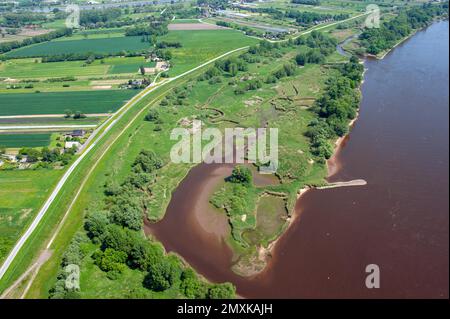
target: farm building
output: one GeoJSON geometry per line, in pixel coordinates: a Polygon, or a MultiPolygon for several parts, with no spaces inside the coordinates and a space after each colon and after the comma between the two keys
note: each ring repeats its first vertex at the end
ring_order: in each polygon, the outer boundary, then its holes
{"type": "Polygon", "coordinates": [[[78,137],[83,137],[86,133],[86,131],[82,130],[75,130],[70,133],[65,134],[66,139],[67,137],[71,138],[78,137]]]}
{"type": "Polygon", "coordinates": [[[83,130],[74,130],[71,135],[73,136],[71,137],[82,137],[84,136],[86,132],[83,130]]]}
{"type": "Polygon", "coordinates": [[[68,149],[73,149],[71,148],[76,147],[76,149],[80,149],[81,148],[81,144],[78,142],[70,141],[65,143],[65,147],[63,148],[68,149]]]}

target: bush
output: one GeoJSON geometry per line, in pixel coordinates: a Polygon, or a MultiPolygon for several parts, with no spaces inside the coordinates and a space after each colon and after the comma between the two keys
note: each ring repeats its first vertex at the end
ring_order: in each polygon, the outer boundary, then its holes
{"type": "Polygon", "coordinates": [[[230,283],[225,283],[223,284],[216,284],[209,288],[208,294],[208,298],[211,299],[229,299],[234,298],[235,294],[235,287],[230,283]]]}
{"type": "Polygon", "coordinates": [[[228,180],[229,181],[233,183],[240,183],[246,185],[251,185],[252,183],[252,174],[249,168],[245,166],[241,165],[237,165],[233,170],[231,175],[228,180]]]}
{"type": "Polygon", "coordinates": [[[136,172],[143,172],[150,173],[156,170],[162,168],[163,164],[162,160],[152,151],[142,150],[139,154],[135,160],[133,164],[133,171],[136,172]]]}
{"type": "Polygon", "coordinates": [[[109,223],[110,222],[108,217],[107,212],[101,211],[94,211],[96,212],[89,213],[86,218],[84,227],[87,232],[89,238],[94,239],[94,238],[98,238],[105,232],[106,228],[109,223]]]}
{"type": "Polygon", "coordinates": [[[181,283],[180,287],[182,291],[187,298],[194,299],[205,299],[208,294],[208,288],[206,283],[200,280],[194,271],[190,268],[184,270],[181,276],[181,283]]]}
{"type": "Polygon", "coordinates": [[[145,117],[145,121],[149,121],[152,122],[158,120],[160,117],[159,112],[155,109],[150,109],[146,116],[145,117]]]}
{"type": "Polygon", "coordinates": [[[177,260],[173,258],[168,257],[168,258],[163,259],[149,267],[149,271],[148,275],[144,278],[144,286],[152,290],[157,291],[163,291],[169,289],[176,281],[180,279],[181,273],[181,269],[179,264],[177,260]]]}
{"type": "Polygon", "coordinates": [[[120,274],[124,271],[126,267],[125,263],[127,259],[127,254],[124,252],[116,250],[109,248],[107,248],[104,252],[98,251],[93,256],[95,263],[102,271],[109,272],[115,272],[120,274]]]}

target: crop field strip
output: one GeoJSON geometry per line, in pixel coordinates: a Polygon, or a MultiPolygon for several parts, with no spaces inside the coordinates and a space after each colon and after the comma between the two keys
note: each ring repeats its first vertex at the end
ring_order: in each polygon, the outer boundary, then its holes
{"type": "Polygon", "coordinates": [[[79,111],[83,113],[108,113],[116,111],[122,105],[133,96],[137,94],[137,90],[110,90],[106,91],[88,91],[66,92],[34,93],[0,94],[0,116],[17,115],[46,114],[62,114],[67,109],[74,111],[79,111]]]}
{"type": "Polygon", "coordinates": [[[10,58],[35,57],[72,53],[84,53],[88,52],[109,54],[116,53],[123,51],[137,51],[149,48],[149,42],[141,42],[142,36],[125,36],[121,37],[103,38],[59,41],[51,41],[25,47],[12,51],[4,55],[10,58]]]}
{"type": "Polygon", "coordinates": [[[42,147],[50,145],[51,133],[42,133],[20,134],[4,134],[0,133],[0,147],[16,148],[25,147],[42,147]]]}

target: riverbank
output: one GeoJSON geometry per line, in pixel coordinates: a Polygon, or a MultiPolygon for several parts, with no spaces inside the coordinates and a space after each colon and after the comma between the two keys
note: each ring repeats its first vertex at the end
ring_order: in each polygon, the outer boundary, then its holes
{"type": "MultiPolygon", "coordinates": [[[[442,202],[446,197],[438,196],[424,205],[423,200],[428,193],[441,193],[437,176],[432,176],[432,183],[423,188],[423,184],[427,179],[419,178],[417,194],[415,185],[410,182],[417,174],[429,174],[430,154],[443,148],[430,148],[428,139],[424,139],[423,131],[417,132],[417,123],[429,127],[428,133],[433,133],[432,123],[423,122],[423,114],[418,118],[419,122],[413,121],[411,130],[404,131],[404,124],[412,120],[401,115],[419,100],[425,107],[430,95],[423,102],[417,94],[417,83],[406,88],[414,96],[413,100],[405,96],[401,88],[416,78],[411,76],[411,72],[421,78],[425,75],[422,68],[416,69],[417,63],[435,65],[428,59],[412,57],[421,50],[409,48],[411,44],[423,40],[410,41],[407,46],[378,66],[379,61],[365,61],[371,70],[364,75],[363,97],[357,119],[360,124],[352,126],[352,138],[341,139],[338,150],[335,145],[334,157],[339,152],[340,161],[345,159],[345,165],[334,178],[342,180],[364,177],[370,183],[363,187],[348,187],[325,190],[303,189],[294,214],[290,220],[289,226],[278,239],[270,243],[270,252],[261,249],[260,255],[268,260],[267,266],[258,274],[248,277],[239,276],[230,270],[230,251],[227,245],[218,241],[204,240],[199,232],[189,222],[190,209],[175,197],[178,206],[168,212],[162,222],[159,239],[167,249],[183,256],[188,263],[209,280],[216,282],[229,281],[236,285],[239,295],[248,298],[269,298],[273,297],[298,298],[405,297],[406,293],[416,296],[436,296],[428,287],[429,279],[415,279],[433,276],[434,287],[440,287],[436,280],[442,272],[442,258],[432,265],[424,261],[429,254],[441,256],[438,247],[427,245],[428,240],[444,234],[440,228],[446,222],[431,223],[432,216],[427,215],[424,221],[423,211],[431,208],[445,217],[442,202]],[[375,291],[365,289],[361,276],[366,265],[375,262],[384,265],[385,288],[375,291]],[[403,152],[401,147],[408,143],[423,145],[415,157],[411,159],[410,152],[403,152]],[[418,232],[426,231],[423,225],[440,231],[433,231],[431,237],[417,236],[418,232]],[[397,173],[392,166],[392,161],[400,161],[398,167],[404,174],[397,173]],[[423,276],[430,267],[438,270],[430,275],[423,276]],[[407,265],[420,265],[420,273],[407,265]],[[390,98],[384,101],[388,106],[379,103],[386,94],[390,98]],[[417,165],[425,165],[425,169],[417,173],[417,165]],[[405,71],[405,62],[414,67],[405,71]],[[349,160],[349,148],[354,158],[349,160]],[[398,107],[402,108],[400,114],[396,111],[398,107]]],[[[191,190],[196,184],[191,184],[185,189],[179,188],[180,192],[191,190]]],[[[426,109],[427,118],[433,115],[426,109]]],[[[439,154],[434,162],[442,160],[439,154]]],[[[415,106],[413,115],[420,110],[415,106]]],[[[448,108],[439,106],[440,112],[448,108]]],[[[411,150],[416,150],[416,145],[411,145],[411,150]]],[[[422,85],[430,83],[421,81],[422,85]]]]}

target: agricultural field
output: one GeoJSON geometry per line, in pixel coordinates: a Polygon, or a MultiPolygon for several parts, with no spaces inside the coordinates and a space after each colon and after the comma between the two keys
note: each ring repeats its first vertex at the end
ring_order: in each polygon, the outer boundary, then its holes
{"type": "Polygon", "coordinates": [[[100,116],[100,113],[99,116],[92,116],[90,115],[85,118],[77,119],[63,117],[62,115],[55,115],[50,117],[42,116],[36,117],[32,116],[28,117],[0,117],[0,126],[4,128],[11,126],[39,126],[62,125],[66,125],[70,126],[79,125],[97,125],[104,119],[109,115],[104,113],[104,116],[100,116]]]}
{"type": "Polygon", "coordinates": [[[141,65],[148,67],[154,66],[154,62],[146,62],[144,57],[112,57],[101,60],[97,60],[88,65],[83,61],[75,61],[55,62],[41,63],[39,59],[26,58],[24,59],[16,59],[0,62],[0,77],[4,78],[21,79],[43,79],[55,77],[64,77],[71,76],[79,78],[101,77],[105,77],[110,74],[137,74],[141,65]]]}
{"type": "Polygon", "coordinates": [[[118,53],[122,51],[138,51],[150,48],[148,42],[142,42],[140,36],[123,36],[121,37],[102,38],[92,39],[86,39],[58,41],[51,41],[37,44],[17,49],[5,54],[6,57],[11,58],[38,57],[53,55],[72,53],[84,53],[89,52],[96,53],[111,54],[118,53]]]}
{"type": "Polygon", "coordinates": [[[0,133],[0,147],[12,148],[31,147],[40,147],[49,146],[51,138],[51,133],[27,133],[19,134],[21,133],[13,134],[4,134],[0,133]]]}
{"type": "Polygon", "coordinates": [[[0,116],[15,115],[48,114],[63,114],[66,109],[74,111],[79,111],[86,114],[93,113],[107,113],[114,112],[133,96],[137,94],[137,90],[109,90],[103,91],[98,91],[55,92],[45,93],[13,93],[0,95],[0,116]]]}
{"type": "MultiPolygon", "coordinates": [[[[44,200],[53,188],[57,181],[61,176],[63,172],[60,170],[14,170],[10,171],[6,170],[0,170],[0,234],[3,234],[0,238],[0,262],[2,262],[19,237],[25,230],[37,213],[44,200]]],[[[2,135],[0,135],[0,146],[1,144],[2,135]]]]}
{"type": "Polygon", "coordinates": [[[85,65],[85,61],[71,61],[59,62],[41,63],[39,59],[32,59],[28,58],[26,59],[17,59],[0,62],[0,77],[18,79],[48,78],[53,77],[60,77],[73,76],[78,77],[82,76],[86,77],[91,76],[97,76],[106,75],[108,72],[109,66],[105,64],[85,65]]]}
{"type": "Polygon", "coordinates": [[[247,46],[257,43],[258,40],[248,37],[240,32],[233,30],[226,29],[222,30],[200,30],[190,31],[186,30],[180,31],[172,31],[160,38],[161,41],[180,42],[183,47],[171,50],[173,57],[171,60],[171,68],[169,72],[169,76],[174,76],[182,73],[212,58],[220,55],[230,50],[247,46]]]}

